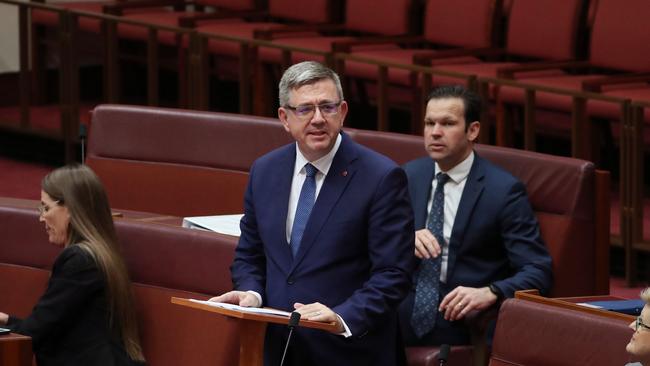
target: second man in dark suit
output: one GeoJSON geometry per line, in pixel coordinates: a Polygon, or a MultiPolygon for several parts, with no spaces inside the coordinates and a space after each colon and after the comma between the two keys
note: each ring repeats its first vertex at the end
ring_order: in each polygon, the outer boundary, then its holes
{"type": "Polygon", "coordinates": [[[524,185],[510,174],[478,156],[472,148],[479,133],[480,98],[461,86],[444,86],[433,91],[429,96],[425,114],[424,141],[428,156],[408,163],[404,166],[409,182],[409,189],[414,210],[416,234],[414,252],[422,260],[414,278],[415,284],[407,299],[400,305],[400,320],[406,343],[410,345],[451,344],[469,344],[469,334],[463,320],[470,311],[487,309],[503,297],[512,297],[517,290],[534,288],[546,292],[552,284],[551,258],[540,236],[538,224],[527,197],[524,185]]]}

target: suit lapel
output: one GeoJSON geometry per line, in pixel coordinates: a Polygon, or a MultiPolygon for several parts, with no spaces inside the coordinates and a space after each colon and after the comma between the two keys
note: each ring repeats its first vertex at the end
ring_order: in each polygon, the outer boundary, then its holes
{"type": "Polygon", "coordinates": [[[278,245],[268,253],[278,253],[277,259],[280,263],[280,268],[290,268],[293,258],[289,245],[286,239],[286,224],[289,198],[290,194],[295,162],[295,144],[291,144],[286,150],[278,164],[275,179],[268,183],[270,187],[277,187],[276,194],[270,195],[268,204],[277,214],[271,216],[272,223],[272,239],[267,244],[278,245]]]}
{"type": "Polygon", "coordinates": [[[484,189],[484,167],[479,156],[475,153],[475,158],[464,188],[455,219],[449,245],[449,251],[447,277],[448,279],[453,273],[454,265],[462,243],[476,204],[484,189]]]}
{"type": "Polygon", "coordinates": [[[326,177],[311,213],[305,229],[300,247],[294,260],[291,272],[297,267],[311,247],[313,246],[317,238],[335,205],[336,205],[348,184],[353,178],[356,170],[352,162],[356,159],[358,155],[354,145],[345,134],[342,134],[342,140],[328,173],[326,177]]]}

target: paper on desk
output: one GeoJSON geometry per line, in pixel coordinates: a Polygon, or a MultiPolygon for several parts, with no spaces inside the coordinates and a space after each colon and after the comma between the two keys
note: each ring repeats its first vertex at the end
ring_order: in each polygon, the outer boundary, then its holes
{"type": "Polygon", "coordinates": [[[285,311],[274,309],[267,308],[245,307],[227,303],[217,302],[203,301],[194,299],[190,299],[191,303],[192,302],[203,304],[215,307],[218,307],[231,310],[235,310],[249,313],[268,314],[281,316],[290,317],[291,313],[285,311]]]}
{"type": "Polygon", "coordinates": [[[577,303],[577,305],[578,305],[591,308],[598,309],[602,309],[602,307],[600,306],[595,305],[585,302],[581,302],[583,303],[577,303]]]}
{"type": "Polygon", "coordinates": [[[239,223],[244,214],[236,214],[234,215],[222,215],[206,216],[184,217],[182,225],[184,227],[206,230],[239,237],[240,235],[239,223]]]}

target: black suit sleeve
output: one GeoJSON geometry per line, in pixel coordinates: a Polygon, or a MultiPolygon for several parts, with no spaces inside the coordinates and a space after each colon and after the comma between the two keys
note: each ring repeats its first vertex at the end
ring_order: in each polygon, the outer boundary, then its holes
{"type": "Polygon", "coordinates": [[[44,340],[56,336],[67,324],[74,319],[76,313],[87,303],[89,298],[102,294],[104,289],[104,279],[90,255],[77,246],[73,245],[66,248],[59,256],[54,264],[51,277],[46,291],[35,306],[29,316],[23,320],[10,316],[7,326],[16,332],[32,337],[35,349],[44,340]]]}

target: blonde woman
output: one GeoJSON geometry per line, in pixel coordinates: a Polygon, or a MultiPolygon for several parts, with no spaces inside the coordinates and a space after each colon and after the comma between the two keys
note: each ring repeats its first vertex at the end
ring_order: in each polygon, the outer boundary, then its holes
{"type": "Polygon", "coordinates": [[[43,179],[42,185],[39,221],[44,222],[50,243],[63,247],[53,266],[47,289],[26,319],[22,320],[4,313],[0,313],[0,322],[15,331],[32,337],[34,353],[39,366],[60,365],[72,366],[91,365],[105,366],[134,365],[143,363],[144,359],[139,340],[133,299],[126,267],[119,251],[107,196],[97,176],[86,166],[66,166],[53,171],[43,179]]]}

